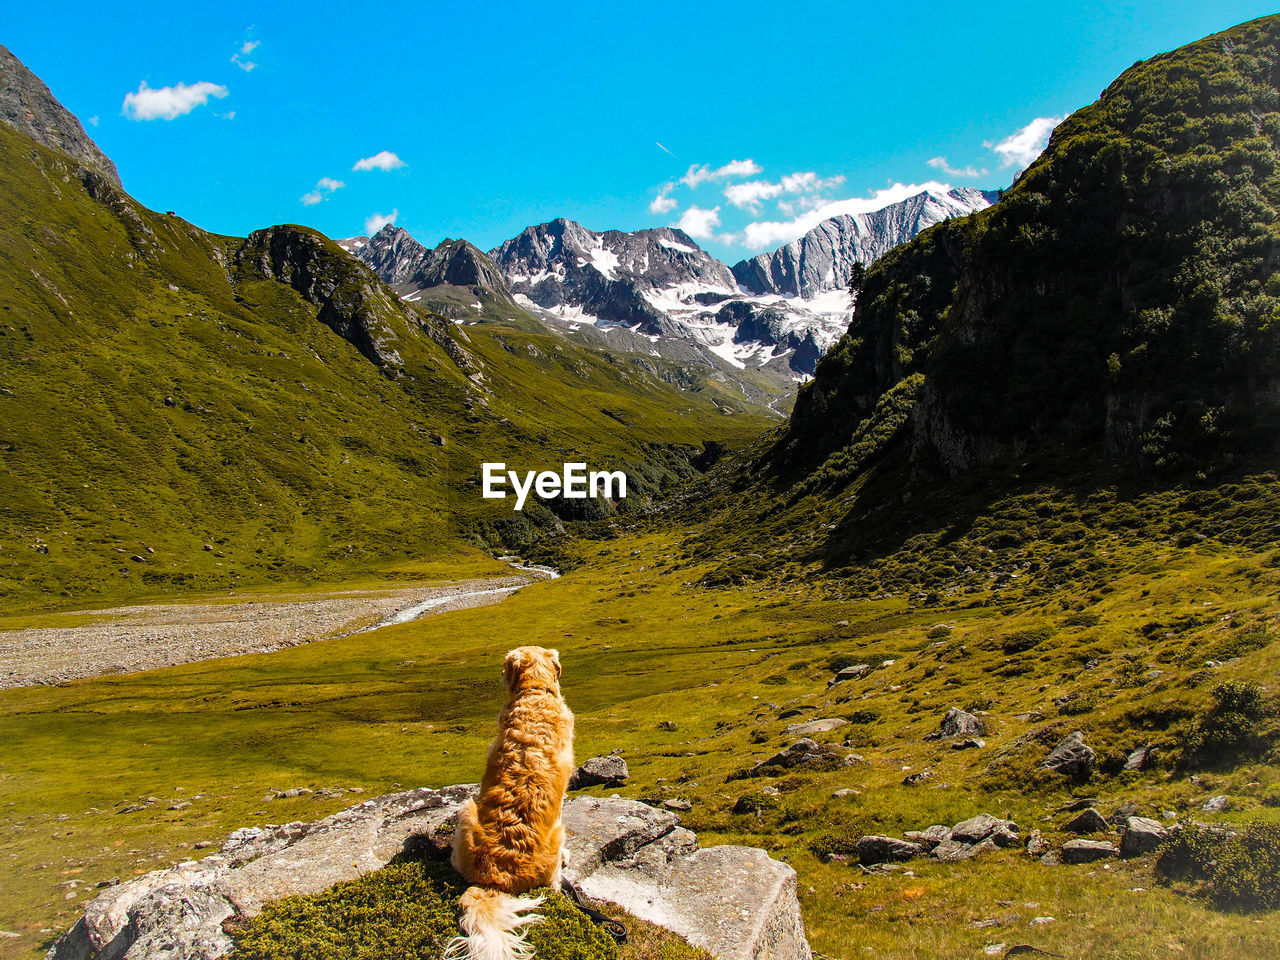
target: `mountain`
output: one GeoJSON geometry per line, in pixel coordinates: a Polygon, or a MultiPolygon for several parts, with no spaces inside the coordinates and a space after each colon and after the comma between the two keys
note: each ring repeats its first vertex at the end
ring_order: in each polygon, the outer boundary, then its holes
{"type": "Polygon", "coordinates": [[[912,239],[928,227],[948,219],[966,216],[998,201],[1000,191],[957,188],[944,192],[926,191],[871,212],[829,218],[800,238],[772,252],[741,261],[732,267],[733,276],[745,291],[757,295],[773,294],[793,298],[812,299],[831,291],[843,291],[853,262],[868,265],[898,246],[912,239]]]}
{"type": "MultiPolygon", "coordinates": [[[[212,235],[175,216],[147,210],[95,166],[0,123],[0,481],[0,597],[25,604],[74,589],[79,598],[375,572],[463,554],[477,546],[519,548],[560,529],[563,520],[637,509],[669,485],[694,475],[707,443],[738,444],[765,426],[739,392],[700,382],[677,390],[665,360],[595,349],[538,330],[465,325],[404,299],[336,244],[307,227],[280,224],[241,238],[212,235]],[[557,501],[513,513],[510,503],[479,498],[480,463],[494,459],[532,470],[576,460],[629,473],[628,501],[616,503],[557,501]]],[[[483,254],[456,243],[451,255],[423,260],[423,277],[482,282],[483,254]]]]}
{"type": "Polygon", "coordinates": [[[102,175],[115,186],[122,186],[115,164],[103,153],[86,133],[80,121],[57,101],[47,86],[6,48],[0,44],[0,121],[40,144],[64,152],[102,175]]]}

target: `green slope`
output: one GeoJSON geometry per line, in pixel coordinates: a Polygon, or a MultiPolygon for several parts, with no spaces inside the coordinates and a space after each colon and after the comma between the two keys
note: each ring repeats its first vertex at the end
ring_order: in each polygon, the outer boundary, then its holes
{"type": "Polygon", "coordinates": [[[764,423],[753,415],[724,413],[720,402],[676,390],[622,356],[611,356],[503,327],[461,329],[446,319],[403,303],[365,268],[325,238],[301,227],[276,227],[245,240],[210,235],[178,218],[146,210],[97,173],[0,126],[0,578],[0,595],[13,602],[53,595],[127,594],[370,571],[455,552],[480,529],[531,536],[526,524],[511,524],[511,505],[480,502],[475,482],[481,460],[508,459],[528,469],[572,459],[637,471],[633,487],[642,499],[691,469],[688,460],[708,438],[732,442],[756,433],[764,423]]]}

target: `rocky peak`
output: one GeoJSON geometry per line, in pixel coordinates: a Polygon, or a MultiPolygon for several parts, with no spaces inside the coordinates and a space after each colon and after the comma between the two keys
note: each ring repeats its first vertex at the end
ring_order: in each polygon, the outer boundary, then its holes
{"type": "Polygon", "coordinates": [[[4,46],[0,46],[0,121],[45,146],[65,153],[100,173],[118,187],[122,186],[116,167],[87,134],[78,119],[59,103],[47,86],[4,46]]]}
{"type": "Polygon", "coordinates": [[[340,245],[370,267],[383,281],[392,286],[421,290],[445,284],[464,287],[479,287],[510,300],[510,294],[498,269],[484,253],[464,239],[446,239],[432,249],[420,243],[403,228],[388,224],[371,238],[358,237],[340,241],[340,245]]]}
{"type": "Polygon", "coordinates": [[[825,220],[804,236],[769,253],[741,261],[732,268],[733,275],[744,290],[757,295],[772,294],[809,299],[824,293],[844,288],[851,266],[856,261],[868,264],[938,222],[984,209],[996,201],[999,192],[967,188],[957,188],[946,192],[926,191],[875,211],[852,215],[842,215],[825,220]]]}

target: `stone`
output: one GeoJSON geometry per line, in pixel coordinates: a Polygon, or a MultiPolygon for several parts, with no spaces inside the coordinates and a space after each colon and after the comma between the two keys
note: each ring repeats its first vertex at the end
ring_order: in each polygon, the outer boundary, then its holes
{"type": "Polygon", "coordinates": [[[1042,766],[1068,777],[1077,778],[1087,777],[1092,771],[1096,758],[1096,752],[1086,743],[1082,732],[1077,730],[1061,741],[1043,761],[1042,766]]]}
{"type": "Polygon", "coordinates": [[[678,725],[676,722],[669,720],[664,720],[657,723],[657,728],[664,731],[671,732],[678,730],[678,725]]]}
{"type": "MultiPolygon", "coordinates": [[[[49,950],[48,960],[216,960],[232,948],[221,924],[232,917],[257,915],[265,903],[285,896],[311,894],[381,867],[403,851],[448,850],[459,807],[478,789],[472,784],[438,790],[418,789],[371,799],[316,823],[238,829],[228,837],[219,852],[199,861],[188,861],[106,889],[90,902],[83,917],[49,950]]],[[[795,871],[758,849],[730,846],[699,849],[695,834],[679,826],[676,814],[630,800],[577,797],[564,803],[564,818],[569,864],[565,872],[589,897],[612,901],[637,916],[671,929],[725,960],[812,960],[798,904],[795,871]]]]}
{"type": "Polygon", "coordinates": [[[1211,798],[1204,803],[1201,809],[1205,812],[1218,813],[1226,811],[1230,808],[1230,797],[1223,795],[1219,795],[1211,798]]]}
{"type": "Polygon", "coordinates": [[[860,677],[870,671],[871,667],[869,664],[857,664],[842,669],[835,674],[828,682],[828,688],[837,684],[860,677]]]}
{"type": "Polygon", "coordinates": [[[951,829],[951,839],[964,843],[977,843],[989,837],[1002,828],[1016,834],[1019,829],[1017,825],[1011,821],[1000,819],[985,813],[981,814],[957,824],[951,829]]]}
{"type": "Polygon", "coordinates": [[[1080,839],[1073,839],[1063,844],[1062,851],[1062,859],[1065,863],[1074,864],[1088,863],[1117,856],[1119,852],[1113,843],[1105,841],[1100,841],[1080,839]]]}
{"type": "Polygon", "coordinates": [[[1152,745],[1147,744],[1136,749],[1129,754],[1123,767],[1123,771],[1142,771],[1146,766],[1151,756],[1153,749],[1152,745]]]}
{"type": "Polygon", "coordinates": [[[959,737],[980,737],[986,734],[986,730],[983,721],[974,715],[956,707],[951,707],[942,719],[938,730],[925,736],[925,741],[934,741],[944,739],[953,739],[959,737]]]}
{"type": "Polygon", "coordinates": [[[951,749],[955,750],[974,749],[981,749],[986,747],[985,740],[973,737],[969,737],[951,744],[951,749]]]}
{"type": "Polygon", "coordinates": [[[1110,823],[1094,807],[1088,807],[1073,818],[1062,828],[1066,831],[1077,834],[1083,834],[1100,832],[1110,830],[1110,823]]]}
{"type": "Polygon", "coordinates": [[[615,755],[591,757],[575,770],[570,779],[567,789],[574,790],[597,785],[610,786],[619,786],[627,780],[629,772],[626,762],[623,758],[615,755]]]}
{"type": "Polygon", "coordinates": [[[1132,801],[1125,801],[1117,808],[1112,819],[1121,822],[1132,816],[1136,816],[1138,812],[1138,805],[1132,801]]]}
{"type": "Polygon", "coordinates": [[[913,842],[880,835],[862,836],[854,845],[860,863],[867,865],[894,862],[903,862],[923,855],[925,851],[921,845],[913,842]]]}
{"type": "Polygon", "coordinates": [[[959,841],[953,838],[942,842],[932,849],[929,854],[930,858],[943,863],[950,863],[959,862],[970,859],[984,853],[998,849],[995,843],[989,838],[977,843],[967,843],[959,841]]]}
{"type": "Polygon", "coordinates": [[[765,776],[776,776],[788,770],[799,768],[818,770],[831,770],[850,765],[856,761],[841,748],[828,744],[819,744],[808,737],[796,741],[776,754],[748,769],[735,774],[734,778],[765,776]]]}
{"type": "Polygon", "coordinates": [[[851,796],[857,796],[861,792],[852,788],[840,788],[832,792],[832,798],[840,799],[851,796]]]}
{"type": "Polygon", "coordinates": [[[784,730],[784,735],[790,736],[795,735],[807,736],[811,734],[829,732],[843,726],[848,725],[849,721],[842,718],[826,718],[788,725],[784,730]]]}
{"type": "Polygon", "coordinates": [[[1033,918],[1029,922],[1029,926],[1043,926],[1055,922],[1055,918],[1051,916],[1038,916],[1033,918]]]}
{"type": "Polygon", "coordinates": [[[934,777],[934,772],[931,768],[927,768],[916,773],[907,775],[902,781],[903,785],[912,786],[934,777]]]}
{"type": "Polygon", "coordinates": [[[1044,838],[1041,830],[1032,830],[1028,837],[1026,849],[1029,856],[1038,858],[1048,852],[1050,848],[1048,843],[1044,838]]]}
{"type": "Polygon", "coordinates": [[[1130,816],[1125,821],[1120,844],[1120,853],[1123,858],[1138,856],[1153,851],[1168,838],[1168,832],[1164,826],[1154,819],[1134,816],[1130,816]]]}
{"type": "Polygon", "coordinates": [[[692,802],[686,799],[676,798],[672,798],[663,801],[661,805],[666,809],[674,811],[683,812],[692,810],[693,806],[692,802]]]}
{"type": "Polygon", "coordinates": [[[926,851],[930,851],[941,843],[951,839],[952,828],[942,825],[933,825],[922,831],[908,831],[904,833],[905,839],[921,845],[926,851]]]}

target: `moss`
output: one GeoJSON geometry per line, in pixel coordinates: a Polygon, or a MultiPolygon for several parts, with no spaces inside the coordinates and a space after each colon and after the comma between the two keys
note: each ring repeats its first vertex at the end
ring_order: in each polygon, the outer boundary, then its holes
{"type": "MultiPolygon", "coordinates": [[[[430,861],[412,861],[394,864],[312,896],[288,898],[268,904],[260,915],[240,923],[233,933],[235,955],[244,960],[388,960],[434,960],[457,933],[457,899],[466,887],[449,867],[430,861]]],[[[531,928],[529,940],[541,960],[616,960],[619,953],[614,941],[562,895],[552,895],[536,912],[545,919],[531,928]]]]}

